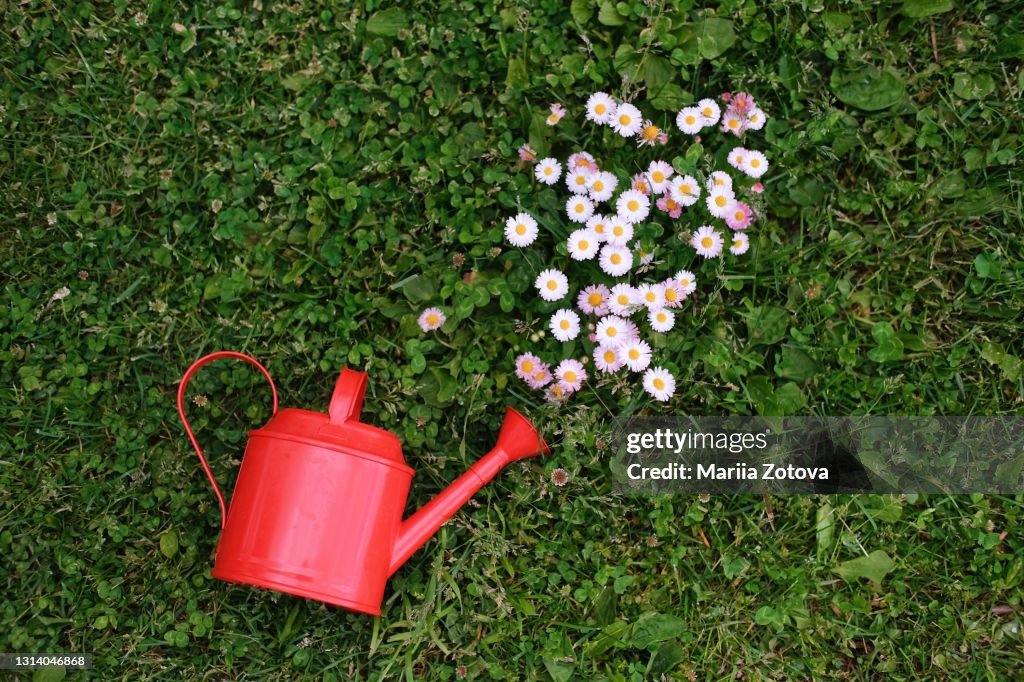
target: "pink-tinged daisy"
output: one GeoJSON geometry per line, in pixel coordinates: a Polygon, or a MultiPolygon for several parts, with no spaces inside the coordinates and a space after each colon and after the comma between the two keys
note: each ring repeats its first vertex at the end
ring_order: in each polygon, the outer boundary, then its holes
{"type": "Polygon", "coordinates": [[[580,319],[577,313],[569,309],[560,309],[554,313],[549,322],[549,328],[557,340],[562,342],[566,342],[576,338],[580,330],[580,319]]]}
{"type": "Polygon", "coordinates": [[[616,202],[616,208],[619,216],[624,218],[634,223],[643,221],[648,215],[650,210],[650,200],[647,195],[635,190],[628,190],[620,194],[616,202]]]}
{"type": "Polygon", "coordinates": [[[549,366],[542,363],[540,366],[536,367],[527,380],[527,384],[534,389],[539,389],[549,384],[553,379],[549,366]]]}
{"type": "Polygon", "coordinates": [[[667,308],[660,308],[649,311],[648,319],[652,329],[658,332],[664,333],[669,331],[673,328],[675,320],[675,316],[673,312],[667,308]]]}
{"type": "Polygon", "coordinates": [[[739,114],[746,114],[756,106],[752,97],[747,92],[740,92],[734,93],[730,101],[729,108],[739,114]]]}
{"type": "Polygon", "coordinates": [[[545,158],[537,164],[534,171],[536,179],[542,183],[548,185],[552,185],[558,182],[561,176],[562,170],[561,164],[555,158],[545,158]]]}
{"type": "Polygon", "coordinates": [[[750,188],[752,192],[756,194],[760,194],[764,192],[764,185],[759,182],[753,184],[750,188]]]}
{"type": "Polygon", "coordinates": [[[669,192],[672,199],[685,207],[692,205],[698,200],[701,194],[700,186],[696,179],[689,175],[684,175],[673,178],[670,185],[669,192]]]}
{"type": "Polygon", "coordinates": [[[730,210],[725,219],[727,226],[734,230],[744,230],[751,224],[752,218],[752,212],[750,208],[746,203],[739,201],[734,201],[730,210]]]}
{"type": "Polygon", "coordinates": [[[650,162],[646,176],[651,186],[651,193],[656,194],[661,194],[669,186],[669,182],[675,171],[671,165],[664,161],[660,160],[650,162]]]}
{"type": "Polygon", "coordinates": [[[749,176],[756,179],[761,177],[767,170],[769,166],[768,160],[764,154],[758,151],[748,150],[744,156],[742,161],[741,170],[749,176]]]}
{"type": "Polygon", "coordinates": [[[649,120],[645,120],[642,124],[640,130],[637,134],[637,140],[638,146],[652,146],[656,144],[665,144],[663,139],[667,140],[667,137],[659,127],[649,120]]]}
{"type": "Polygon", "coordinates": [[[515,362],[516,368],[515,372],[516,376],[525,381],[529,380],[537,370],[543,368],[544,365],[539,357],[531,353],[523,353],[517,357],[515,362]]]}
{"type": "Polygon", "coordinates": [[[528,144],[523,144],[518,150],[518,155],[521,160],[527,162],[534,162],[536,159],[536,151],[528,144]]]}
{"type": "Polygon", "coordinates": [[[649,196],[652,192],[652,188],[648,179],[645,173],[638,173],[633,176],[631,183],[630,188],[649,196]]]}
{"type": "Polygon", "coordinates": [[[706,258],[711,258],[719,256],[722,252],[724,242],[720,233],[719,233],[711,226],[706,225],[699,228],[694,234],[690,243],[694,247],[698,254],[706,258]]]}
{"type": "Polygon", "coordinates": [[[515,216],[507,219],[504,232],[507,241],[514,246],[521,248],[528,246],[534,242],[538,234],[538,227],[534,218],[527,213],[521,212],[515,216]]]}
{"type": "Polygon", "coordinates": [[[600,246],[600,241],[597,235],[591,229],[579,229],[572,232],[567,241],[567,249],[570,256],[573,260],[582,261],[592,259],[597,253],[600,246]]]}
{"type": "Polygon", "coordinates": [[[606,237],[606,242],[615,246],[625,246],[632,238],[634,234],[634,229],[633,225],[630,221],[625,219],[620,215],[615,215],[609,222],[606,237]]]}
{"type": "Polygon", "coordinates": [[[640,131],[643,124],[643,116],[639,109],[628,103],[619,104],[615,113],[610,122],[611,127],[622,137],[631,137],[635,135],[640,131]]]}
{"type": "Polygon", "coordinates": [[[618,181],[614,174],[607,172],[599,172],[593,174],[588,178],[587,189],[591,198],[596,202],[604,202],[611,198],[617,186],[618,181]]]}
{"type": "Polygon", "coordinates": [[[560,104],[555,103],[550,105],[550,113],[546,120],[547,124],[550,126],[556,125],[564,116],[566,112],[560,104]]]}
{"type": "Polygon", "coordinates": [[[664,288],[661,284],[646,284],[641,284],[636,287],[636,300],[649,309],[656,309],[661,308],[665,305],[664,288]]]}
{"type": "Polygon", "coordinates": [[[712,191],[717,188],[723,188],[731,190],[733,186],[732,178],[726,173],[722,171],[713,171],[710,175],[707,182],[707,187],[708,191],[712,191]]]}
{"type": "MultiPolygon", "coordinates": [[[[557,468],[551,471],[550,479],[553,484],[558,487],[563,487],[569,482],[569,474],[563,468],[557,468]]],[[[458,670],[456,673],[456,677],[460,677],[458,670]]]]}
{"type": "Polygon", "coordinates": [[[566,202],[566,214],[571,221],[578,223],[585,223],[593,214],[594,210],[594,206],[590,199],[584,196],[572,196],[566,202]]]}
{"type": "Polygon", "coordinates": [[[603,271],[610,276],[617,277],[624,275],[632,269],[633,263],[633,256],[631,251],[625,246],[617,246],[609,244],[605,244],[602,248],[600,253],[599,260],[600,265],[603,271]]]}
{"type": "Polygon", "coordinates": [[[542,299],[550,302],[559,300],[567,294],[569,289],[568,280],[564,273],[556,269],[546,269],[539,274],[535,281],[535,285],[542,299]]]}
{"type": "Polygon", "coordinates": [[[580,389],[587,376],[586,372],[582,364],[578,360],[572,359],[564,359],[555,369],[554,374],[560,385],[567,393],[572,393],[580,389]]]}
{"type": "Polygon", "coordinates": [[[586,227],[594,232],[600,242],[606,241],[608,220],[604,215],[595,213],[589,218],[585,224],[586,227]]]}
{"type": "Polygon", "coordinates": [[[698,134],[705,125],[704,119],[699,109],[695,107],[687,107],[679,111],[676,120],[676,125],[684,134],[693,135],[698,134]]]}
{"type": "Polygon", "coordinates": [[[443,311],[437,307],[429,307],[422,312],[418,319],[418,323],[423,332],[427,332],[435,330],[441,327],[446,322],[446,317],[443,311]]]}
{"type": "Polygon", "coordinates": [[[659,367],[655,367],[646,371],[643,378],[643,384],[645,391],[655,399],[661,402],[666,402],[671,398],[675,391],[676,387],[676,382],[673,376],[666,369],[659,367]]]}
{"type": "Polygon", "coordinates": [[[749,238],[746,233],[740,232],[732,234],[732,243],[729,250],[734,255],[741,255],[747,252],[749,248],[749,238]]]}
{"type": "Polygon", "coordinates": [[[584,288],[579,294],[577,300],[578,307],[586,314],[592,314],[599,317],[608,314],[609,310],[609,300],[611,293],[606,285],[600,284],[593,284],[584,288]]]}
{"type": "Polygon", "coordinates": [[[727,162],[737,170],[742,170],[743,165],[747,150],[742,147],[734,147],[729,153],[727,157],[727,162]]]}
{"type": "Polygon", "coordinates": [[[735,200],[734,195],[731,189],[717,188],[710,192],[706,200],[706,205],[709,212],[716,218],[725,219],[728,215],[735,200]]]}
{"type": "Polygon", "coordinates": [[[660,210],[668,214],[671,218],[675,219],[680,217],[683,207],[680,203],[673,199],[669,193],[666,193],[659,197],[656,203],[656,207],[660,210]]]}
{"type": "Polygon", "coordinates": [[[715,100],[711,99],[703,99],[698,102],[697,107],[702,118],[704,126],[708,126],[715,125],[719,121],[721,114],[721,109],[715,100]]]}
{"type": "Polygon", "coordinates": [[[721,120],[721,132],[730,132],[738,137],[743,134],[746,124],[746,119],[729,109],[723,116],[721,120]]]}
{"type": "Polygon", "coordinates": [[[571,169],[566,172],[565,181],[568,188],[573,194],[582,195],[586,194],[588,191],[587,187],[589,178],[592,173],[581,169],[571,169]]]}
{"type": "Polygon", "coordinates": [[[766,122],[766,117],[763,111],[755,107],[748,112],[746,125],[748,129],[755,130],[761,130],[766,122]]]}
{"type": "Polygon", "coordinates": [[[615,315],[607,315],[598,322],[595,331],[598,345],[616,347],[621,345],[623,341],[629,339],[627,320],[615,315]]]}
{"type": "Polygon", "coordinates": [[[619,351],[623,361],[630,370],[634,372],[640,372],[647,368],[650,363],[652,354],[652,350],[649,344],[642,340],[635,338],[621,345],[619,351]]]}
{"type": "Polygon", "coordinates": [[[674,277],[682,289],[685,296],[691,295],[696,289],[697,283],[696,276],[691,272],[687,270],[680,270],[674,277]]]}
{"type": "Polygon", "coordinates": [[[676,308],[680,307],[687,296],[680,282],[674,278],[670,278],[661,283],[664,288],[665,306],[669,308],[676,308]]]}
{"type": "Polygon", "coordinates": [[[563,401],[570,395],[560,383],[554,383],[546,389],[544,394],[545,400],[551,403],[557,403],[563,401]]]}
{"type": "Polygon", "coordinates": [[[588,175],[592,173],[599,172],[598,166],[594,157],[586,151],[580,151],[569,156],[567,160],[567,166],[569,170],[578,171],[582,171],[588,175]]]}
{"type": "Polygon", "coordinates": [[[625,331],[626,336],[624,342],[636,340],[640,339],[640,331],[638,326],[631,320],[627,319],[625,323],[626,328],[625,331]]]}
{"type": "Polygon", "coordinates": [[[606,124],[610,123],[616,111],[617,105],[614,99],[604,92],[596,92],[589,97],[586,104],[586,118],[591,121],[598,124],[606,124]]]}
{"type": "Polygon", "coordinates": [[[600,371],[608,373],[613,373],[622,368],[624,364],[620,358],[616,347],[607,345],[600,345],[594,348],[593,356],[595,367],[600,371]]]}
{"type": "Polygon", "coordinates": [[[629,315],[636,304],[636,292],[634,288],[628,284],[624,283],[619,283],[612,287],[608,303],[609,310],[616,315],[629,315]]]}

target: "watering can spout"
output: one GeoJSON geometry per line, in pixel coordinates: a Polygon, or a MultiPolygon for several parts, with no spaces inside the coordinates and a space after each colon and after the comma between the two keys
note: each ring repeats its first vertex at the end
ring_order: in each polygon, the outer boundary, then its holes
{"type": "Polygon", "coordinates": [[[389,574],[394,574],[405,562],[415,552],[482,487],[492,479],[496,474],[513,461],[550,453],[550,449],[530,422],[515,409],[508,406],[496,446],[437,496],[403,522],[394,545],[389,574]]]}

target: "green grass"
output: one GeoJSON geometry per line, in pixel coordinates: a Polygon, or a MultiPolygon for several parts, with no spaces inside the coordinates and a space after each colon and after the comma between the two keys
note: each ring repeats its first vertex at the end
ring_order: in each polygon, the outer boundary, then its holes
{"type": "MultiPolygon", "coordinates": [[[[92,678],[553,679],[1011,679],[1024,666],[1022,496],[634,498],[611,495],[607,434],[611,417],[622,413],[1024,415],[1021,137],[1024,35],[1014,2],[909,3],[725,2],[715,6],[572,2],[401,4],[398,10],[334,3],[18,2],[6,1],[0,43],[0,257],[4,302],[0,315],[0,408],[0,651],[93,652],[92,678]],[[765,179],[767,220],[757,224],[747,259],[702,267],[705,288],[660,354],[676,369],[681,389],[667,408],[648,402],[635,386],[591,385],[567,406],[547,405],[511,376],[512,360],[527,344],[517,325],[540,329],[550,311],[528,293],[527,264],[503,246],[499,225],[510,210],[547,202],[515,155],[524,141],[565,158],[577,129],[537,125],[552,101],[576,111],[594,89],[623,94],[623,74],[680,101],[742,88],[754,94],[772,118],[757,140],[775,164],[765,179]],[[217,506],[172,407],[179,375],[199,355],[219,348],[253,353],[272,370],[285,404],[322,410],[343,364],[370,372],[365,418],[398,434],[417,474],[409,509],[419,506],[489,447],[506,402],[527,410],[556,444],[555,454],[503,473],[392,578],[381,619],[354,615],[316,603],[222,583],[209,578],[218,531],[217,506]],[[880,584],[835,573],[846,562],[880,550],[895,562],[880,584]],[[429,337],[414,324],[421,307],[445,306],[451,322],[429,337]],[[564,488],[548,482],[556,466],[570,472],[564,488]]],[[[200,372],[190,393],[209,400],[189,410],[219,479],[230,486],[249,429],[270,416],[264,379],[236,362],[200,372]]],[[[645,98],[643,110],[671,120],[645,98]]]]}

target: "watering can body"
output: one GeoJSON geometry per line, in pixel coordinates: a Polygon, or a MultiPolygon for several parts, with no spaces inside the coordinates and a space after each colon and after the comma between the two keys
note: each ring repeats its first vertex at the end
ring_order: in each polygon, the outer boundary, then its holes
{"type": "Polygon", "coordinates": [[[497,446],[427,505],[404,521],[403,515],[414,471],[404,461],[399,440],[394,434],[359,421],[367,380],[366,374],[346,369],[339,376],[327,414],[292,408],[277,410],[267,424],[251,432],[228,508],[184,415],[184,391],[189,378],[204,363],[227,356],[252,362],[269,378],[266,369],[247,356],[228,352],[206,356],[191,367],[179,385],[178,407],[188,433],[221,503],[222,531],[211,575],[221,580],[258,586],[329,603],[362,613],[379,615],[388,577],[476,492],[511,461],[550,451],[527,420],[509,407],[497,446]]]}

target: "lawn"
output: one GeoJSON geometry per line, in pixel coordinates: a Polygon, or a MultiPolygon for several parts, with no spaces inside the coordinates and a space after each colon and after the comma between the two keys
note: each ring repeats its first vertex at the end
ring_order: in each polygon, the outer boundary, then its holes
{"type": "MultiPolygon", "coordinates": [[[[717,5],[602,0],[422,3],[83,1],[0,0],[0,264],[4,303],[0,314],[0,584],[0,652],[92,653],[95,667],[66,679],[587,680],[938,679],[1007,680],[1024,669],[1024,496],[622,496],[611,493],[609,430],[619,414],[1024,415],[1024,196],[1022,162],[1024,24],[1015,2],[725,1],[717,5]],[[754,142],[773,162],[745,257],[692,262],[703,285],[656,351],[679,382],[669,403],[653,402],[634,381],[592,381],[566,402],[549,402],[514,376],[515,357],[526,349],[562,352],[542,331],[554,307],[536,298],[530,268],[563,255],[548,234],[530,260],[504,241],[504,219],[524,207],[542,214],[554,204],[517,153],[523,144],[561,159],[585,146],[619,143],[583,126],[583,104],[595,90],[626,96],[671,133],[665,158],[685,166],[691,147],[672,123],[678,106],[744,89],[770,116],[754,142]],[[363,419],[398,434],[415,475],[408,510],[421,506],[491,446],[506,403],[527,412],[553,445],[553,455],[512,466],[481,492],[391,579],[379,619],[210,578],[219,529],[219,509],[173,407],[179,378],[194,359],[220,348],[250,353],[273,373],[283,405],[323,411],[343,365],[370,376],[363,419]],[[435,304],[448,314],[440,330],[423,333],[416,317],[435,304]],[[544,121],[556,101],[569,113],[556,127],[544,121]]],[[[189,415],[220,483],[229,490],[250,430],[271,416],[265,379],[242,363],[222,362],[201,371],[190,388],[189,415]]],[[[660,272],[667,277],[677,252],[668,230],[660,272]]]]}

